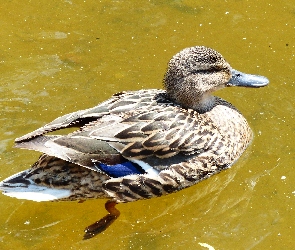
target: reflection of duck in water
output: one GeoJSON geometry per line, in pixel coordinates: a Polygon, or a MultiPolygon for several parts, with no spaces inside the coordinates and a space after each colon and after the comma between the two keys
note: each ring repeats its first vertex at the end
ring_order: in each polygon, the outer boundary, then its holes
{"type": "Polygon", "coordinates": [[[232,165],[244,151],[251,140],[252,133],[245,119],[231,104],[220,98],[210,95],[213,91],[229,86],[258,87],[266,86],[269,80],[265,77],[245,74],[232,69],[219,53],[210,48],[198,46],[182,50],[170,60],[164,79],[165,90],[153,89],[119,93],[95,107],[65,115],[31,133],[16,139],[16,147],[36,150],[44,153],[31,168],[10,177],[0,183],[0,189],[7,196],[38,201],[57,200],[83,200],[93,198],[108,198],[106,205],[109,214],[86,229],[85,238],[89,238],[102,231],[119,216],[119,212],[115,207],[116,203],[145,199],[168,194],[190,186],[232,165]],[[73,126],[82,126],[79,130],[67,135],[43,135],[48,132],[73,126]]]}

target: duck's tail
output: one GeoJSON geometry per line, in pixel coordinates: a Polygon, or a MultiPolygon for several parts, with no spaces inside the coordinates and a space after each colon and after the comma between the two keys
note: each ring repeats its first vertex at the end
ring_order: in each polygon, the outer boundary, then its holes
{"type": "Polygon", "coordinates": [[[9,177],[1,182],[0,183],[0,190],[5,195],[16,198],[37,201],[71,200],[77,200],[79,201],[87,199],[100,198],[110,198],[104,191],[102,184],[111,177],[101,172],[91,170],[73,163],[51,156],[43,154],[31,168],[9,177]]]}
{"type": "Polygon", "coordinates": [[[39,202],[42,201],[50,201],[62,199],[69,197],[71,194],[71,190],[67,189],[56,189],[36,184],[30,179],[26,177],[28,174],[28,170],[23,171],[11,176],[0,182],[0,191],[5,195],[16,198],[30,200],[39,202]]]}

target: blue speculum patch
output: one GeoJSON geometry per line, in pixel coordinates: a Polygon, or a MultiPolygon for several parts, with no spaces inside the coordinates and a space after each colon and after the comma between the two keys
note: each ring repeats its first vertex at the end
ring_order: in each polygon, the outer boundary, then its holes
{"type": "Polygon", "coordinates": [[[141,169],[140,166],[129,161],[127,161],[122,163],[114,165],[108,165],[101,163],[99,163],[97,164],[100,169],[107,174],[112,177],[122,177],[127,175],[136,174],[141,174],[145,173],[144,170],[141,169]]]}

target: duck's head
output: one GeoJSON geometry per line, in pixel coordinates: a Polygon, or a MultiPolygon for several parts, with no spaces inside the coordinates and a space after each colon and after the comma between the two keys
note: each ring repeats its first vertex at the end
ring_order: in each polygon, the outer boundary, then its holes
{"type": "Polygon", "coordinates": [[[262,76],[246,74],[232,69],[220,53],[210,48],[203,46],[195,46],[197,47],[186,48],[175,55],[169,62],[167,71],[164,78],[164,85],[167,91],[168,98],[181,105],[186,108],[191,108],[201,112],[209,111],[214,105],[215,98],[210,94],[214,91],[229,86],[258,87],[266,86],[269,82],[267,78],[262,76]]]}

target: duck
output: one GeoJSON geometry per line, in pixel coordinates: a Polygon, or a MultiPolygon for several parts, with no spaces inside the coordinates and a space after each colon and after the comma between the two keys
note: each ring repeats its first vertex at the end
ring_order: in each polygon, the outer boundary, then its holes
{"type": "Polygon", "coordinates": [[[107,215],[86,228],[84,239],[89,239],[107,229],[119,216],[120,212],[115,206],[119,203],[123,203],[167,195],[189,187],[221,171],[229,168],[243,154],[253,137],[252,130],[243,115],[230,103],[212,94],[214,91],[227,87],[235,86],[257,88],[263,87],[269,84],[269,80],[264,76],[248,74],[233,69],[220,53],[206,46],[195,46],[183,49],[171,58],[163,79],[164,89],[146,89],[116,93],[109,99],[92,108],[81,110],[59,117],[46,125],[15,140],[15,147],[37,151],[42,153],[39,159],[28,169],[15,174],[0,182],[0,191],[5,195],[16,198],[37,201],[82,201],[99,198],[106,199],[105,207],[107,215]],[[67,134],[59,135],[46,134],[53,131],[69,128],[78,127],[75,131],[67,134]]]}

